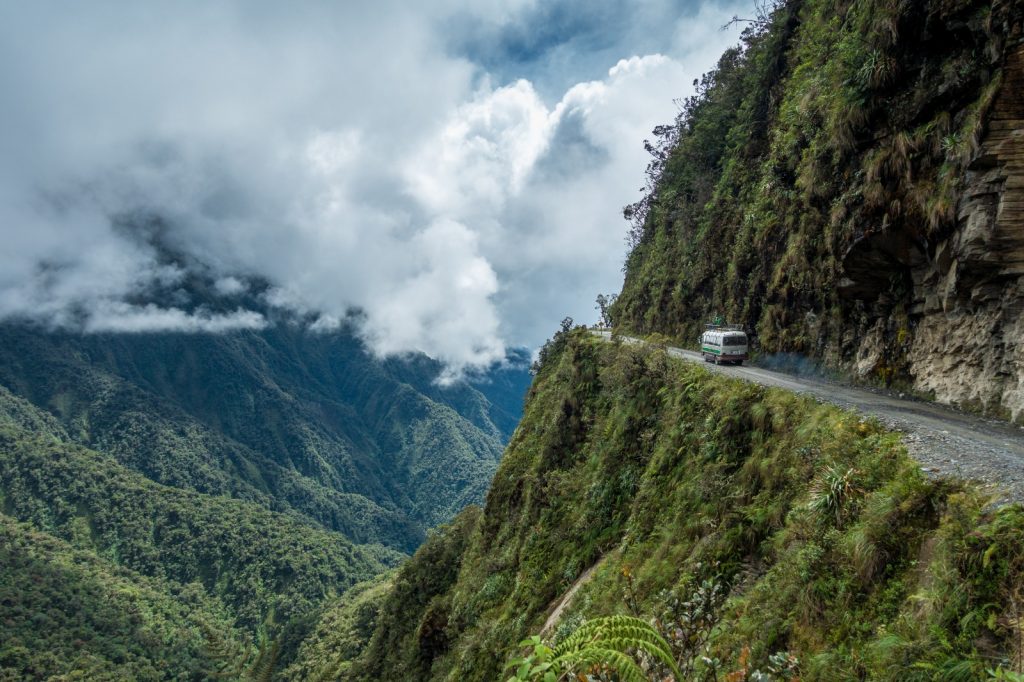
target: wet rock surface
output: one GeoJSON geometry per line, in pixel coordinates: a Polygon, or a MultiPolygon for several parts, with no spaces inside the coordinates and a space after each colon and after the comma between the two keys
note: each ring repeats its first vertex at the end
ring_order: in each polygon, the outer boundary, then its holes
{"type": "Polygon", "coordinates": [[[978,150],[967,172],[966,187],[957,207],[957,229],[932,249],[930,258],[914,267],[914,310],[919,313],[909,354],[910,372],[917,390],[933,394],[939,402],[973,406],[1018,420],[1024,417],[1024,46],[1019,46],[1009,54],[1003,73],[1003,81],[978,150]]]}
{"type": "Polygon", "coordinates": [[[1024,43],[1008,47],[1005,58],[997,65],[1001,79],[966,169],[949,231],[932,233],[919,220],[868,229],[851,244],[841,259],[843,275],[837,285],[838,295],[852,307],[848,313],[852,326],[833,355],[831,364],[858,378],[888,380],[896,376],[911,381],[916,392],[933,396],[936,401],[1024,423],[1024,43]]]}

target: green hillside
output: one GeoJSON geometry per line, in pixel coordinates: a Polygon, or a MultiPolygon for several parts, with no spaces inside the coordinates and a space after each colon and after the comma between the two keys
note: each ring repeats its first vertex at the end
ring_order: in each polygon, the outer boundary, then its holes
{"type": "MultiPolygon", "coordinates": [[[[279,644],[281,661],[289,660],[307,619],[315,614],[323,602],[395,565],[403,555],[379,545],[354,545],[340,534],[309,523],[302,515],[267,511],[255,503],[158,485],[107,456],[61,439],[61,426],[25,401],[0,391],[0,509],[22,548],[37,541],[43,543],[28,555],[34,563],[14,562],[0,572],[5,588],[14,594],[26,590],[43,605],[37,614],[24,602],[4,605],[0,626],[0,640],[25,641],[23,652],[6,664],[14,670],[53,670],[66,662],[40,660],[43,649],[37,649],[24,633],[54,619],[56,631],[33,635],[56,637],[67,628],[96,628],[81,646],[83,658],[122,664],[122,658],[109,659],[109,651],[146,649],[149,635],[103,619],[112,606],[104,605],[92,614],[80,613],[72,577],[62,578],[69,550],[91,566],[85,599],[101,601],[110,589],[116,604],[124,585],[140,578],[138,600],[154,602],[156,628],[172,628],[186,640],[181,658],[155,651],[153,666],[163,659],[162,678],[147,669],[137,674],[155,679],[174,678],[193,667],[188,651],[206,641],[210,632],[252,644],[257,634],[279,644]],[[181,593],[212,609],[217,616],[205,630],[202,617],[182,616],[181,593]],[[37,562],[48,579],[39,583],[34,567],[37,562]]],[[[66,633],[69,642],[82,637],[66,633]]]]}
{"type": "Polygon", "coordinates": [[[659,333],[693,345],[703,324],[718,316],[744,325],[763,354],[799,353],[866,381],[905,385],[938,399],[1007,416],[1024,416],[1016,394],[1019,293],[1019,197],[1013,177],[1019,173],[1020,140],[1011,134],[1023,118],[1024,50],[1021,46],[1022,5],[1008,1],[787,0],[749,26],[740,45],[726,52],[683,106],[677,120],[655,130],[646,194],[625,212],[633,223],[623,289],[611,312],[615,326],[638,333],[659,333]],[[963,363],[948,362],[950,353],[965,359],[963,363]]]}
{"type": "Polygon", "coordinates": [[[22,430],[0,426],[0,497],[4,513],[142,574],[170,579],[180,583],[200,582],[232,609],[241,624],[254,629],[272,614],[281,623],[309,609],[327,594],[339,593],[358,580],[371,577],[402,556],[380,546],[353,546],[340,535],[307,524],[297,517],[266,511],[253,504],[218,496],[208,496],[154,484],[102,454],[22,430]]]}
{"type": "Polygon", "coordinates": [[[983,496],[967,484],[928,480],[907,456],[898,436],[853,414],[794,394],[719,377],[656,349],[608,344],[579,331],[556,336],[532,390],[524,418],[495,478],[483,510],[470,509],[425,543],[394,577],[390,589],[371,588],[337,604],[303,645],[292,678],[371,680],[495,680],[525,635],[539,632],[558,601],[589,568],[594,570],[547,637],[562,638],[587,617],[630,612],[678,630],[677,649],[694,679],[756,679],[747,675],[795,660],[801,680],[893,680],[976,679],[1014,652],[1020,629],[1016,608],[1024,578],[1024,517],[1019,506],[988,510],[983,496]]]}
{"type": "Polygon", "coordinates": [[[0,514],[0,615],[0,681],[65,679],[70,680],[198,680],[222,667],[203,633],[216,631],[243,651],[243,638],[232,626],[220,605],[195,586],[176,585],[122,568],[0,514]]]}
{"type": "Polygon", "coordinates": [[[121,464],[166,485],[253,501],[273,510],[296,510],[323,527],[339,531],[356,542],[381,542],[405,552],[417,547],[427,527],[446,520],[468,503],[479,501],[495,468],[513,416],[510,412],[525,389],[526,366],[491,373],[497,381],[505,380],[494,396],[506,402],[497,407],[468,383],[446,388],[433,384],[441,367],[425,359],[378,361],[370,357],[356,339],[348,334],[316,335],[282,326],[265,332],[224,335],[121,335],[87,336],[42,333],[37,329],[8,325],[0,328],[0,383],[56,416],[73,441],[115,457],[121,464]]]}
{"type": "Polygon", "coordinates": [[[0,510],[13,544],[33,550],[0,572],[3,589],[26,597],[0,601],[0,641],[6,642],[1,676],[36,679],[74,672],[86,679],[199,679],[219,666],[244,672],[271,659],[281,668],[293,660],[297,645],[325,605],[354,584],[385,572],[421,543],[427,529],[482,498],[497,463],[528,370],[517,363],[471,379],[495,398],[495,405],[469,382],[450,387],[435,385],[441,366],[424,358],[377,361],[349,334],[314,335],[284,326],[259,333],[227,335],[70,335],[10,324],[0,327],[0,510]],[[128,604],[127,616],[110,616],[111,607],[128,604]]]}

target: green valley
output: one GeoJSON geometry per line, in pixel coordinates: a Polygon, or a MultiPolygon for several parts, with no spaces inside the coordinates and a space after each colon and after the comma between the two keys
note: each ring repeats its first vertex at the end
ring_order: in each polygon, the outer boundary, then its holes
{"type": "Polygon", "coordinates": [[[440,366],[424,359],[375,361],[348,335],[309,335],[296,330],[232,336],[149,335],[75,336],[10,325],[0,331],[0,389],[0,509],[5,525],[4,550],[13,562],[4,574],[2,675],[34,679],[78,672],[92,679],[201,679],[215,671],[286,665],[325,602],[394,566],[419,545],[427,529],[482,497],[515,414],[515,392],[525,390],[526,367],[511,365],[475,380],[503,404],[495,406],[469,383],[443,388],[433,383],[440,366]],[[230,649],[231,656],[215,655],[215,647],[230,649]],[[152,648],[154,636],[167,647],[152,648]]]}
{"type": "Polygon", "coordinates": [[[0,131],[0,577],[0,681],[212,680],[312,682],[1024,682],[1024,144],[1024,0],[695,0],[691,2],[299,3],[222,2],[211,5],[103,3],[85,11],[0,3],[0,82],[10,94],[0,131]],[[619,220],[614,207],[637,197],[627,167],[648,162],[644,189],[619,220]],[[578,324],[596,287],[621,293],[597,295],[598,327],[578,324]],[[546,326],[563,317],[561,327],[542,345],[546,326]]]}

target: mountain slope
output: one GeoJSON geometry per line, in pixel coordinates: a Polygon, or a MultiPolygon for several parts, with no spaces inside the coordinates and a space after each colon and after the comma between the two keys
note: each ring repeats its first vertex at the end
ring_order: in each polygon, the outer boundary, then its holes
{"type": "MultiPolygon", "coordinates": [[[[270,617],[281,623],[314,607],[323,597],[342,592],[347,586],[377,574],[400,556],[379,546],[353,546],[340,535],[306,524],[301,518],[265,511],[254,504],[162,486],[120,466],[107,456],[38,432],[25,431],[2,418],[0,428],[0,508],[7,515],[139,573],[184,584],[198,582],[228,606],[240,625],[254,629],[270,617]]],[[[12,403],[23,412],[26,406],[7,393],[0,407],[12,403]]]]}
{"type": "Polygon", "coordinates": [[[198,590],[171,586],[164,581],[146,577],[114,565],[0,514],[0,611],[0,680],[82,679],[112,681],[119,680],[203,679],[204,673],[217,671],[219,661],[212,657],[204,631],[217,631],[240,647],[242,639],[217,603],[198,590]]]}
{"type": "Polygon", "coordinates": [[[23,600],[0,600],[0,640],[10,643],[0,661],[16,680],[78,672],[99,679],[200,679],[211,670],[276,662],[282,668],[293,660],[298,643],[323,606],[354,584],[381,575],[421,543],[427,529],[483,497],[503,443],[525,367],[513,364],[473,379],[503,401],[497,408],[468,382],[444,388],[435,383],[442,367],[424,358],[374,360],[350,333],[314,334],[286,324],[257,333],[218,335],[161,334],[92,336],[60,333],[17,324],[0,325],[0,507],[10,547],[32,547],[25,560],[3,565],[0,581],[7,593],[28,595],[23,600]],[[106,600],[150,615],[109,619],[106,600]],[[148,622],[168,647],[151,646],[148,622]],[[255,641],[263,642],[262,659],[255,658],[255,641]],[[68,609],[95,608],[95,617],[68,609]],[[129,604],[123,594],[130,585],[135,588],[129,604]],[[51,631],[34,631],[43,618],[51,631]]]}
{"type": "MultiPolygon", "coordinates": [[[[445,520],[468,502],[480,499],[500,455],[504,432],[490,420],[491,403],[468,383],[445,388],[433,385],[441,367],[424,359],[376,361],[349,334],[313,334],[283,325],[263,332],[225,335],[73,335],[42,332],[35,328],[7,325],[0,329],[0,383],[58,416],[73,440],[116,457],[123,464],[162,484],[256,501],[270,509],[295,509],[316,522],[360,542],[381,541],[406,552],[418,544],[425,528],[445,520]]],[[[507,430],[507,405],[495,411],[507,430]]],[[[527,376],[525,367],[503,371],[514,376],[527,376]]],[[[522,389],[522,383],[509,383],[506,395],[522,389]]]]}
{"type": "Polygon", "coordinates": [[[662,350],[607,344],[578,331],[559,335],[546,352],[522,422],[502,462],[482,511],[470,508],[426,544],[395,574],[390,591],[373,590],[328,610],[323,623],[345,623],[343,630],[320,626],[302,646],[292,679],[330,679],[341,670],[347,680],[496,680],[522,637],[539,631],[550,613],[588,568],[594,571],[564,612],[553,636],[564,637],[584,618],[631,611],[687,632],[675,643],[697,679],[745,679],[756,668],[767,670],[775,660],[796,660],[803,680],[980,678],[985,668],[1011,656],[1019,628],[1015,609],[1024,575],[1024,515],[1019,507],[986,510],[986,499],[965,483],[926,480],[895,435],[848,412],[788,393],[711,375],[699,365],[671,359],[662,350]]]}
{"type": "Polygon", "coordinates": [[[692,344],[703,324],[719,315],[746,326],[763,353],[802,353],[866,381],[901,385],[942,401],[1014,418],[1024,416],[1021,263],[1024,236],[1020,211],[1024,150],[1024,47],[1021,43],[1024,9],[1013,1],[788,0],[746,32],[741,46],[726,53],[673,124],[658,129],[647,196],[627,211],[635,223],[623,290],[611,313],[617,327],[640,333],[658,332],[692,344]]]}

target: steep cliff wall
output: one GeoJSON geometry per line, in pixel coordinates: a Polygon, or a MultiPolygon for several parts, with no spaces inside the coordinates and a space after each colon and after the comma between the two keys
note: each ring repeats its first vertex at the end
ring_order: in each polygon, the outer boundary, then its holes
{"type": "MultiPolygon", "coordinates": [[[[581,332],[563,331],[544,349],[524,417],[498,469],[483,510],[469,509],[427,541],[386,585],[370,585],[330,608],[285,676],[290,679],[495,680],[522,637],[546,629],[556,641],[593,616],[630,611],[676,628],[670,636],[695,679],[753,679],[752,671],[790,660],[803,680],[889,680],[980,679],[996,664],[1024,671],[1021,622],[1024,515],[1018,506],[994,510],[971,484],[926,479],[896,435],[851,413],[788,393],[728,380],[649,348],[604,344],[581,332]],[[548,622],[570,591],[576,595],[554,624],[548,622]]],[[[865,380],[899,384],[1018,419],[1024,417],[1021,310],[1024,250],[1020,120],[1024,118],[1020,2],[967,0],[786,0],[746,31],[741,47],[727,52],[673,124],[656,129],[648,193],[626,213],[635,222],[623,291],[611,313],[621,331],[657,332],[691,343],[708,317],[720,314],[749,326],[762,352],[799,352],[865,380]]]]}
{"type": "Polygon", "coordinates": [[[1018,506],[985,511],[986,500],[967,484],[928,480],[907,456],[898,435],[814,399],[721,377],[655,349],[605,343],[579,332],[560,335],[549,349],[531,392],[524,418],[501,463],[483,510],[471,508],[428,540],[392,579],[391,588],[369,587],[344,598],[327,612],[285,679],[314,680],[490,682],[509,678],[502,670],[524,636],[540,632],[568,592],[581,585],[545,637],[564,638],[585,618],[631,611],[687,631],[676,640],[678,655],[694,663],[687,680],[793,679],[747,675],[756,668],[766,670],[774,653],[796,657],[802,681],[984,679],[984,670],[1012,657],[1024,571],[1024,515],[1018,506]]]}
{"type": "Polygon", "coordinates": [[[648,194],[626,213],[635,221],[623,292],[612,312],[616,325],[637,332],[659,332],[691,343],[705,320],[721,314],[750,328],[762,353],[799,352],[865,381],[900,385],[945,401],[1024,421],[1023,273],[1024,269],[1024,164],[1024,54],[1021,42],[1022,3],[931,0],[925,2],[790,0],[745,35],[741,48],[726,54],[673,124],[657,130],[648,194]]]}
{"type": "Polygon", "coordinates": [[[1024,216],[1024,46],[1018,45],[1006,58],[1001,84],[982,140],[966,171],[965,186],[958,203],[957,226],[953,233],[936,244],[929,256],[914,269],[914,313],[921,315],[910,350],[910,373],[917,387],[932,392],[939,401],[992,407],[999,406],[1014,419],[1024,415],[1024,216]]]}

